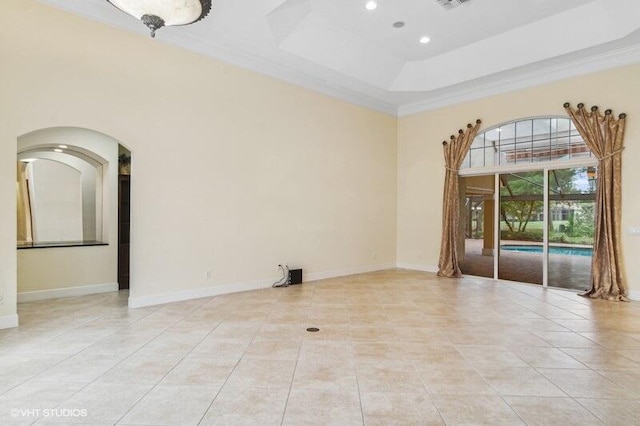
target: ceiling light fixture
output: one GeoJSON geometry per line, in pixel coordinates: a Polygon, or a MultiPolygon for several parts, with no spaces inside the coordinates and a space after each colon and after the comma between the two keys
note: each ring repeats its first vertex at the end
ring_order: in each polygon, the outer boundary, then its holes
{"type": "Polygon", "coordinates": [[[64,151],[61,149],[57,148],[52,151],[59,153],[61,153],[64,151]]]}
{"type": "Polygon", "coordinates": [[[36,161],[36,159],[34,158],[27,158],[23,159],[20,159],[21,162],[26,163],[30,163],[36,161]]]}
{"type": "Polygon", "coordinates": [[[370,11],[377,9],[377,5],[378,6],[376,1],[371,0],[366,3],[365,8],[370,11]]]}
{"type": "Polygon", "coordinates": [[[66,145],[58,145],[59,148],[63,149],[67,149],[69,147],[66,145]]]}
{"type": "Polygon", "coordinates": [[[420,41],[421,44],[426,44],[430,42],[430,38],[428,36],[424,36],[422,37],[421,37],[419,41],[420,41]]]}
{"type": "Polygon", "coordinates": [[[211,0],[106,0],[117,8],[143,22],[151,30],[151,37],[155,37],[155,31],[164,26],[186,25],[194,23],[206,17],[211,8],[211,0]]]}

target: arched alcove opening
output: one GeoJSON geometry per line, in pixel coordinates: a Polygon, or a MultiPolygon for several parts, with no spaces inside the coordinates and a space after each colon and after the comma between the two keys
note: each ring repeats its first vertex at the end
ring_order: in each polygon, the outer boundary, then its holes
{"type": "Polygon", "coordinates": [[[18,274],[17,285],[19,302],[118,290],[119,241],[121,233],[119,209],[119,185],[123,151],[130,162],[130,152],[112,137],[90,129],[71,127],[57,127],[37,130],[20,136],[17,141],[17,266],[18,274]]]}

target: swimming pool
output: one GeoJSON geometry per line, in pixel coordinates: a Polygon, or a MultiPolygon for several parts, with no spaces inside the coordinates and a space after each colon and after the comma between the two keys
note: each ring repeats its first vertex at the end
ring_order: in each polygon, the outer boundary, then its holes
{"type": "MultiPolygon", "coordinates": [[[[592,248],[584,247],[571,247],[553,246],[549,246],[549,254],[571,255],[576,256],[592,256],[592,248]]],[[[501,250],[520,252],[533,253],[542,253],[542,246],[532,245],[500,245],[501,250]]]]}

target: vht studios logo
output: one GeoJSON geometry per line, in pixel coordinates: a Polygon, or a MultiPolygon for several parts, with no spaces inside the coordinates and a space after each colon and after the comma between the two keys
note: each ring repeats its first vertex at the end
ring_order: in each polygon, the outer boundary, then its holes
{"type": "Polygon", "coordinates": [[[49,409],[21,409],[15,408],[11,410],[11,416],[15,418],[20,417],[39,417],[50,418],[57,417],[61,418],[80,417],[86,417],[88,413],[86,409],[69,409],[65,408],[49,409]]]}

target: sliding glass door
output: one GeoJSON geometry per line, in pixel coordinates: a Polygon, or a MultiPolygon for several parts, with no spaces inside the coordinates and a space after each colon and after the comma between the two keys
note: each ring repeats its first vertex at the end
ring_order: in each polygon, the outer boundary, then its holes
{"type": "Polygon", "coordinates": [[[580,290],[587,290],[590,284],[591,262],[593,247],[595,215],[595,189],[597,176],[595,167],[580,167],[554,170],[549,170],[548,203],[549,230],[548,281],[549,286],[580,290]]]}
{"type": "Polygon", "coordinates": [[[502,279],[537,284],[543,284],[544,214],[544,171],[533,171],[529,172],[503,174],[499,174],[499,242],[498,279],[502,279]]]}

